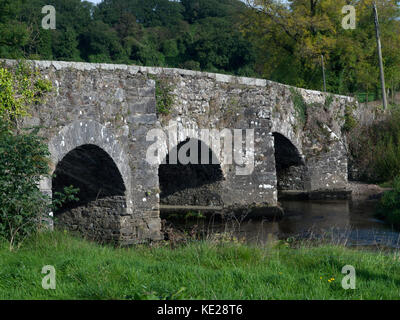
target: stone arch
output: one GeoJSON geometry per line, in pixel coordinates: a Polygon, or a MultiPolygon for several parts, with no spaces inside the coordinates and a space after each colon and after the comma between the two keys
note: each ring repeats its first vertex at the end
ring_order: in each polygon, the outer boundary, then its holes
{"type": "Polygon", "coordinates": [[[290,141],[296,148],[299,152],[301,154],[302,154],[302,150],[303,148],[300,134],[295,132],[293,128],[293,125],[289,122],[291,121],[284,121],[276,119],[272,122],[272,127],[270,131],[272,133],[278,133],[280,134],[290,141]]]}
{"type": "Polygon", "coordinates": [[[160,200],[161,204],[180,206],[184,205],[189,206],[218,206],[223,205],[221,192],[222,188],[221,184],[224,178],[221,166],[217,157],[211,148],[201,140],[188,137],[170,150],[163,162],[160,164],[158,172],[160,189],[160,200]],[[176,158],[171,154],[178,154],[186,151],[186,156],[195,158],[195,163],[181,163],[178,155],[176,163],[172,160],[176,158]],[[195,149],[186,149],[190,143],[194,143],[195,149]],[[197,154],[192,155],[191,151],[197,151],[197,154]],[[206,157],[208,164],[202,162],[206,157]],[[207,153],[204,154],[205,149],[207,153]]]}
{"type": "MultiPolygon", "coordinates": [[[[123,215],[128,215],[132,214],[131,182],[131,170],[129,166],[129,159],[127,155],[112,131],[94,120],[82,120],[73,122],[60,130],[56,135],[52,137],[48,145],[51,159],[51,174],[55,173],[58,165],[67,157],[71,162],[79,152],[88,157],[95,155],[95,162],[104,161],[110,165],[106,167],[112,170],[113,164],[121,180],[121,189],[124,193],[111,194],[116,197],[112,204],[106,199],[96,199],[103,202],[97,205],[94,200],[90,205],[96,206],[90,209],[93,211],[102,206],[111,208],[107,212],[111,213],[113,207],[117,209],[123,215]]],[[[108,221],[101,227],[107,232],[108,227],[108,235],[103,234],[101,240],[118,240],[118,233],[120,216],[117,213],[113,222],[108,221]]],[[[51,196],[53,191],[53,183],[51,178],[46,178],[41,181],[40,186],[43,191],[51,196]]],[[[69,222],[76,227],[78,227],[71,218],[69,222]]],[[[94,234],[89,234],[90,238],[95,238],[94,234]]],[[[89,226],[82,225],[81,229],[89,226]]],[[[115,173],[114,177],[118,176],[115,173]]],[[[84,205],[89,205],[89,202],[84,205]]]]}
{"type": "Polygon", "coordinates": [[[282,134],[278,132],[272,132],[272,136],[274,137],[275,162],[277,181],[277,186],[278,190],[305,190],[306,168],[304,156],[303,156],[298,148],[292,141],[282,134]]]}
{"type": "Polygon", "coordinates": [[[209,129],[203,128],[209,132],[209,141],[203,139],[201,131],[197,123],[186,121],[186,119],[181,119],[181,121],[171,121],[166,125],[162,127],[166,136],[166,145],[164,146],[166,150],[175,148],[184,142],[191,138],[203,143],[210,149],[212,153],[218,161],[221,167],[224,177],[228,168],[225,163],[223,148],[223,144],[221,141],[221,132],[216,129],[209,129]],[[218,140],[221,142],[220,145],[211,142],[218,140]]]}
{"type": "Polygon", "coordinates": [[[99,241],[118,242],[121,235],[121,217],[127,215],[126,194],[126,188],[119,170],[111,157],[101,148],[93,144],[84,144],[70,151],[57,163],[52,180],[52,192],[54,196],[59,192],[63,192],[65,187],[73,186],[80,189],[77,195],[78,201],[69,201],[63,204],[54,214],[57,219],[56,223],[64,228],[79,232],[91,239],[99,241]]]}
{"type": "Polygon", "coordinates": [[[116,165],[120,172],[126,188],[128,197],[131,189],[131,171],[129,165],[129,159],[126,153],[115,136],[109,128],[107,128],[98,122],[93,120],[77,120],[66,126],[55,135],[49,142],[49,150],[51,154],[51,158],[53,165],[52,170],[55,171],[55,165],[64,158],[67,153],[80,146],[85,145],[95,145],[102,149],[109,155],[116,165]]]}

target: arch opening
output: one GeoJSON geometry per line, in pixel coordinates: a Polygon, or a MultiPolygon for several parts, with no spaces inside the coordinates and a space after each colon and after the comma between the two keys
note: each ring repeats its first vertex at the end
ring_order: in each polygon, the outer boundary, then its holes
{"type": "Polygon", "coordinates": [[[306,167],[303,159],[299,151],[291,141],[280,133],[274,132],[273,134],[274,138],[275,152],[275,159],[277,178],[277,184],[278,190],[305,190],[305,177],[306,167]]]}
{"type": "Polygon", "coordinates": [[[221,184],[224,179],[222,170],[220,164],[215,164],[217,159],[215,155],[212,151],[203,141],[195,139],[187,139],[179,144],[169,152],[165,160],[159,167],[158,171],[160,188],[160,203],[163,205],[184,206],[220,206],[223,204],[221,196],[221,184]],[[196,160],[185,164],[182,163],[180,157],[176,157],[177,162],[173,163],[172,158],[172,154],[176,155],[183,154],[189,159],[196,160]],[[204,159],[208,159],[208,164],[204,164],[204,159]],[[187,146],[192,143],[193,149],[187,146]]]}
{"type": "Polygon", "coordinates": [[[73,186],[80,189],[77,195],[78,201],[72,201],[65,203],[55,212],[56,226],[60,225],[74,231],[79,231],[90,238],[103,241],[118,240],[119,234],[120,216],[126,214],[126,207],[125,186],[121,175],[116,165],[111,157],[102,149],[95,145],[88,144],[77,147],[64,156],[62,160],[57,164],[52,181],[52,191],[53,195],[57,192],[62,192],[65,187],[73,186]]]}

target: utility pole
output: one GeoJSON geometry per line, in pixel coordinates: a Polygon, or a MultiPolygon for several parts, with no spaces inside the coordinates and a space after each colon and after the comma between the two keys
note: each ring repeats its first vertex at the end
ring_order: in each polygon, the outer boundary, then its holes
{"type": "Polygon", "coordinates": [[[324,56],[322,53],[321,57],[322,65],[323,81],[323,89],[325,93],[326,91],[326,80],[325,69],[324,60],[324,56]]]}
{"type": "Polygon", "coordinates": [[[375,19],[376,34],[377,42],[378,53],[379,59],[380,69],[380,73],[382,92],[384,110],[386,111],[387,109],[387,100],[385,86],[384,68],[383,65],[382,53],[380,36],[379,25],[378,12],[377,10],[376,3],[374,0],[373,4],[373,8],[375,19]]]}

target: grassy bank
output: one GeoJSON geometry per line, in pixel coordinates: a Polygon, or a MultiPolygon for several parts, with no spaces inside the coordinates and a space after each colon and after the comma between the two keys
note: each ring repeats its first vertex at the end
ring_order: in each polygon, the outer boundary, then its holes
{"type": "Polygon", "coordinates": [[[266,248],[254,247],[239,244],[217,243],[195,243],[172,249],[167,245],[154,247],[142,246],[118,249],[102,246],[58,232],[39,235],[14,252],[10,252],[5,243],[0,250],[0,299],[144,299],[148,298],[201,299],[400,299],[400,263],[399,256],[393,253],[359,251],[338,247],[328,246],[291,249],[284,245],[266,248]],[[41,288],[42,277],[41,270],[44,265],[52,265],[56,268],[57,290],[45,290],[41,288]],[[344,290],[341,285],[342,277],[341,270],[344,265],[353,265],[356,270],[357,281],[355,290],[344,290]]]}

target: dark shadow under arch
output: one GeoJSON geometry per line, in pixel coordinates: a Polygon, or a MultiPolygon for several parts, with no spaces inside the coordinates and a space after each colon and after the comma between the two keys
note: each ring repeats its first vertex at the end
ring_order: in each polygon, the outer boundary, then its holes
{"type": "Polygon", "coordinates": [[[80,200],[77,202],[73,201],[66,203],[55,212],[56,224],[62,225],[68,229],[77,230],[89,237],[96,240],[107,241],[118,240],[119,234],[120,216],[126,212],[125,186],[119,170],[111,157],[102,149],[94,145],[88,144],[77,147],[64,156],[64,158],[57,164],[52,181],[52,191],[53,195],[57,192],[62,192],[65,187],[72,186],[79,189],[77,196],[80,200]]]}
{"type": "Polygon", "coordinates": [[[299,151],[295,145],[287,138],[280,133],[274,132],[275,159],[277,175],[278,185],[278,190],[304,190],[305,164],[303,159],[299,151]]]}
{"type": "Polygon", "coordinates": [[[66,204],[62,209],[67,209],[73,206],[79,206],[95,200],[109,197],[125,195],[125,188],[123,180],[116,165],[109,155],[102,149],[94,145],[82,145],[69,152],[57,165],[52,182],[52,192],[62,192],[63,188],[71,185],[80,189],[78,196],[79,202],[66,204]]]}
{"type": "MultiPolygon", "coordinates": [[[[200,140],[194,139],[187,139],[169,152],[179,154],[181,148],[191,141],[197,144],[197,155],[194,156],[197,158],[197,163],[183,164],[178,160],[176,164],[170,164],[170,154],[168,154],[165,160],[165,164],[161,164],[158,171],[159,175],[160,192],[160,203],[170,205],[199,205],[203,206],[218,205],[222,205],[221,194],[221,187],[220,183],[224,179],[220,164],[212,164],[216,162],[216,157],[208,146],[200,140]],[[208,164],[201,164],[202,151],[207,150],[203,157],[208,158],[208,164]]],[[[185,154],[190,157],[190,148],[185,154]]]]}

